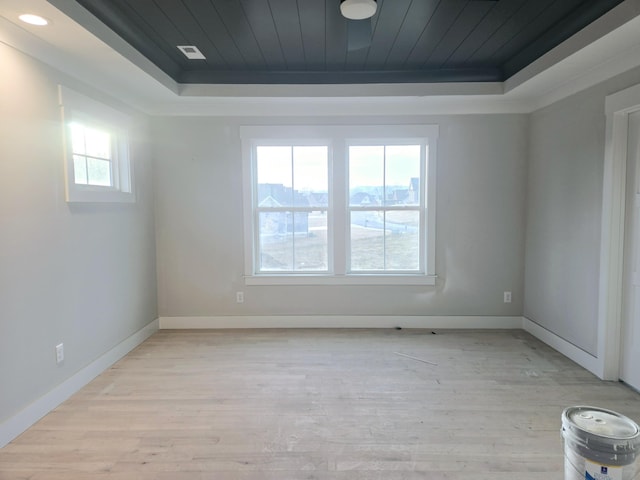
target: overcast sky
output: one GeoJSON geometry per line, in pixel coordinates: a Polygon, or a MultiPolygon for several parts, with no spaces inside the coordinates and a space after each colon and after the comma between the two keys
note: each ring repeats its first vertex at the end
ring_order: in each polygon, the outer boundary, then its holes
{"type": "MultiPolygon", "coordinates": [[[[298,146],[294,147],[282,146],[260,146],[257,148],[258,160],[257,164],[258,183],[281,184],[291,188],[293,182],[297,191],[327,191],[328,179],[328,148],[324,146],[298,146]],[[295,172],[295,176],[292,180],[292,155],[295,172]]],[[[350,188],[369,186],[382,186],[385,173],[385,146],[351,146],[349,150],[350,156],[350,188]]],[[[386,147],[386,184],[390,186],[408,186],[411,178],[420,176],[420,166],[419,145],[394,145],[386,147]]]]}

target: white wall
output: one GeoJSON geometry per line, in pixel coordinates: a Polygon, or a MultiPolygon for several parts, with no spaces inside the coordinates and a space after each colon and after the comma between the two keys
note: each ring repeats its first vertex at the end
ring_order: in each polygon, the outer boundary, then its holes
{"type": "Polygon", "coordinates": [[[0,424],[55,388],[119,343],[157,318],[156,308],[154,228],[152,178],[146,119],[138,117],[131,139],[131,153],[137,180],[138,202],[131,205],[70,205],[65,202],[62,149],[62,129],[57,99],[57,84],[61,82],[86,94],[97,95],[88,88],[21,53],[0,43],[0,198],[0,424]],[[64,341],[66,359],[61,366],[55,364],[55,345],[64,341]]]}
{"type": "Polygon", "coordinates": [[[160,117],[152,119],[156,166],[156,233],[160,316],[327,315],[451,315],[520,316],[523,303],[524,211],[527,140],[527,117],[523,115],[471,115],[465,116],[367,118],[277,118],[160,117]],[[245,286],[243,282],[242,168],[238,129],[240,125],[293,124],[309,121],[321,124],[370,123],[436,123],[441,126],[438,147],[436,268],[439,278],[435,287],[327,286],[245,286]],[[513,304],[503,304],[504,290],[513,291],[513,304]],[[234,297],[237,290],[245,291],[245,303],[237,304],[234,297]]]}
{"type": "Polygon", "coordinates": [[[607,95],[640,82],[640,69],[636,69],[562,100],[531,114],[528,177],[527,220],[524,316],[570,343],[593,355],[597,356],[598,294],[604,150],[605,132],[604,102],[607,95]]]}

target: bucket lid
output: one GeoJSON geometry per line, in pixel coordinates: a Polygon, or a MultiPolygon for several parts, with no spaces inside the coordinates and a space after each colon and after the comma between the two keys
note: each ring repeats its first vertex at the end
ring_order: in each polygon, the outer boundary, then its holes
{"type": "Polygon", "coordinates": [[[625,416],[615,412],[595,407],[581,406],[566,408],[563,413],[563,420],[567,420],[579,429],[586,433],[614,440],[630,440],[635,439],[640,436],[640,429],[634,421],[625,416]]]}

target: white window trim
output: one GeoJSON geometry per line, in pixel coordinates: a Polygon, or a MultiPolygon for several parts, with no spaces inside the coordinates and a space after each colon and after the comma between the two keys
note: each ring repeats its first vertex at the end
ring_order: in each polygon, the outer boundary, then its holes
{"type": "MultiPolygon", "coordinates": [[[[396,137],[389,137],[387,132],[387,136],[383,137],[369,138],[370,137],[354,138],[350,136],[346,139],[345,145],[347,149],[351,146],[374,145],[384,144],[385,145],[400,145],[425,144],[425,138],[431,138],[423,134],[421,137],[412,137],[408,136],[396,137]]],[[[397,271],[392,272],[378,271],[363,272],[358,270],[346,272],[350,275],[380,276],[393,275],[423,276],[428,274],[428,264],[426,272],[415,272],[411,271],[407,272],[397,271]]],[[[417,208],[413,206],[408,210],[417,210],[419,213],[421,225],[427,225],[427,209],[428,201],[424,197],[425,193],[425,189],[430,190],[425,183],[421,181],[420,186],[420,192],[421,204],[417,208]]],[[[421,235],[419,252],[420,258],[420,265],[426,265],[429,259],[427,255],[425,242],[429,242],[426,235],[421,235]]],[[[426,152],[421,147],[421,178],[425,178],[430,179],[427,175],[428,171],[428,157],[424,158],[426,152]]],[[[351,206],[345,200],[345,215],[349,216],[350,212],[359,210],[360,208],[351,206]]],[[[372,207],[373,210],[396,211],[396,207],[383,206],[372,207]]],[[[344,182],[348,185],[349,181],[348,174],[344,182]]],[[[342,221],[344,225],[348,224],[345,217],[342,221]]],[[[346,248],[347,256],[351,248],[346,248]]],[[[350,263],[349,259],[345,264],[346,265],[350,263]]]]}
{"type": "Polygon", "coordinates": [[[401,285],[419,285],[432,286],[436,284],[437,275],[413,274],[385,274],[348,274],[344,275],[326,274],[297,274],[277,275],[265,274],[245,275],[244,280],[245,285],[251,286],[306,285],[382,285],[386,286],[401,285]]]}
{"type": "Polygon", "coordinates": [[[113,108],[79,93],[63,85],[59,85],[59,103],[61,110],[63,133],[65,189],[65,198],[68,203],[135,203],[135,194],[133,168],[129,153],[129,140],[128,133],[130,129],[131,121],[130,117],[113,108]],[[112,164],[113,186],[100,186],[76,184],[75,181],[71,134],[69,126],[74,121],[109,131],[112,136],[114,144],[112,164]]]}
{"type": "MultiPolygon", "coordinates": [[[[245,126],[239,127],[242,144],[243,176],[244,249],[245,258],[244,277],[245,285],[435,285],[437,277],[435,270],[436,214],[436,176],[438,125],[371,125],[245,126]],[[425,256],[425,271],[417,273],[349,273],[345,271],[346,265],[347,245],[336,246],[329,238],[328,253],[333,273],[265,274],[255,273],[255,235],[253,221],[253,195],[254,163],[252,159],[253,146],[286,142],[290,140],[295,144],[310,139],[327,142],[330,153],[329,170],[330,180],[329,189],[340,182],[346,186],[347,172],[335,169],[331,158],[344,158],[346,147],[356,139],[365,141],[382,140],[396,141],[410,138],[428,139],[429,151],[426,168],[427,182],[422,188],[427,190],[425,201],[427,234],[424,238],[426,243],[422,251],[425,256]]],[[[348,208],[345,198],[336,198],[337,192],[330,192],[328,210],[332,212],[330,228],[344,230],[348,208]]],[[[345,232],[335,232],[334,237],[347,239],[345,232]]]]}

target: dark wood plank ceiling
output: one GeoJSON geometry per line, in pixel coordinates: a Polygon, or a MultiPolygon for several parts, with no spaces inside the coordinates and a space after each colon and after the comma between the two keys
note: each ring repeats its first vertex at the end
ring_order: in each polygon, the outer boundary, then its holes
{"type": "Polygon", "coordinates": [[[368,47],[350,51],[348,43],[349,21],[341,16],[337,0],[75,0],[179,83],[296,84],[502,81],[514,74],[621,2],[623,0],[378,0],[378,11],[371,21],[371,40],[368,47]],[[189,60],[177,49],[178,45],[195,45],[204,55],[206,60],[189,60]]]}

